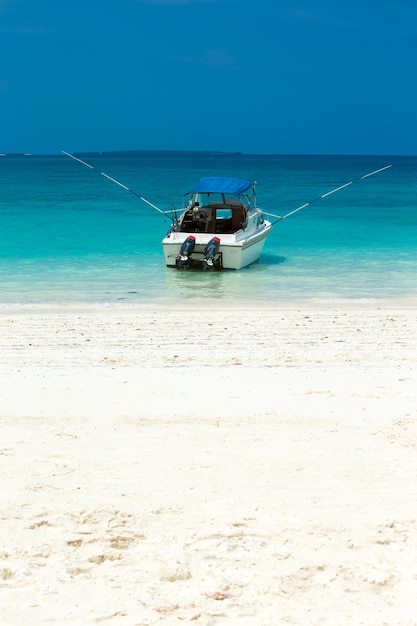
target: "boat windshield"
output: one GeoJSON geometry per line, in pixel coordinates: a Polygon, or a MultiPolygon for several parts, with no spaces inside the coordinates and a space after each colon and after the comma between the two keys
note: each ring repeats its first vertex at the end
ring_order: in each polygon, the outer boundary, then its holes
{"type": "Polygon", "coordinates": [[[229,194],[212,192],[208,193],[194,192],[190,197],[180,221],[180,232],[203,232],[217,234],[235,233],[246,226],[250,204],[250,198],[244,195],[239,198],[229,194]]]}
{"type": "Polygon", "coordinates": [[[197,192],[189,196],[187,200],[186,206],[188,206],[214,207],[219,210],[227,210],[230,212],[234,208],[244,208],[250,211],[251,205],[250,195],[244,194],[239,198],[233,195],[222,193],[211,192],[209,193],[203,193],[197,192]]]}

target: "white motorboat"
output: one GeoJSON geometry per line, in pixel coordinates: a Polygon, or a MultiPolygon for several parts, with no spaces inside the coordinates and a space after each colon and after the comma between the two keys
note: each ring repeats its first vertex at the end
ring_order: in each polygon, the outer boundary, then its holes
{"type": "Polygon", "coordinates": [[[265,241],[272,229],[272,224],[264,218],[262,211],[256,204],[256,183],[236,178],[204,177],[197,184],[192,191],[184,195],[185,202],[180,218],[174,221],[172,227],[162,242],[166,266],[181,269],[201,268],[206,269],[241,269],[258,260],[262,251],[265,241]]]}
{"type": "Polygon", "coordinates": [[[343,184],[305,203],[284,215],[263,212],[256,204],[256,183],[236,178],[210,177],[201,178],[193,190],[184,195],[184,204],[179,219],[176,210],[164,211],[141,195],[109,175],[70,153],[62,151],[67,156],[95,171],[132,194],[165,217],[170,213],[172,218],[172,226],[162,242],[166,266],[181,269],[197,268],[208,269],[241,269],[259,260],[266,239],[275,224],[299,212],[312,204],[329,196],[351,185],[392,167],[387,165],[343,184]],[[264,218],[265,215],[276,219],[272,223],[264,218]]]}

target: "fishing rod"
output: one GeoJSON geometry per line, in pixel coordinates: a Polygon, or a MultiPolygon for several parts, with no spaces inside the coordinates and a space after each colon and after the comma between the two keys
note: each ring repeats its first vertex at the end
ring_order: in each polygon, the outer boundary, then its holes
{"type": "Polygon", "coordinates": [[[316,202],[341,190],[353,184],[362,180],[392,167],[392,163],[362,176],[358,178],[343,184],[317,197],[282,216],[275,215],[270,213],[264,213],[270,216],[278,218],[273,224],[283,220],[307,207],[316,202]]]}
{"type": "Polygon", "coordinates": [[[161,214],[165,216],[167,213],[171,213],[173,211],[164,211],[159,208],[141,195],[128,187],[119,181],[102,171],[88,163],[73,155],[63,150],[62,149],[62,153],[71,158],[77,161],[113,182],[121,187],[127,191],[131,193],[142,201],[150,206],[161,214]]]}

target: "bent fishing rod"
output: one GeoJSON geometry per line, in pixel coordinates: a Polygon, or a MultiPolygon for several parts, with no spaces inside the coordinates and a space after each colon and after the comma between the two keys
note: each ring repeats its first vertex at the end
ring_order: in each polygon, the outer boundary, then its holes
{"type": "Polygon", "coordinates": [[[276,223],[285,219],[291,216],[314,203],[339,191],[351,185],[371,176],[388,169],[392,167],[392,163],[362,176],[358,178],[343,184],[317,197],[312,200],[307,202],[295,209],[282,216],[264,212],[264,214],[273,217],[278,218],[271,224],[276,224],[276,223]]]}
{"type": "Polygon", "coordinates": [[[141,195],[114,178],[90,164],[75,156],[63,150],[62,149],[62,153],[89,168],[113,182],[132,194],[148,205],[150,206],[161,214],[165,216],[169,213],[173,213],[175,211],[164,211],[159,208],[141,195]]]}

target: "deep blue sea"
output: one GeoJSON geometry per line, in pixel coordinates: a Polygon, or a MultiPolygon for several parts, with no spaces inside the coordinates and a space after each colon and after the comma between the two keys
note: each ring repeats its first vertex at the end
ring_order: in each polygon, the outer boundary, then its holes
{"type": "Polygon", "coordinates": [[[259,262],[241,271],[205,272],[179,272],[165,267],[161,243],[170,225],[170,221],[130,193],[96,172],[65,156],[0,156],[0,304],[136,304],[167,304],[174,302],[187,305],[204,301],[208,304],[287,303],[310,299],[324,302],[342,300],[406,299],[417,294],[417,157],[329,156],[274,156],[185,153],[78,155],[99,170],[107,173],[164,210],[181,207],[183,194],[191,189],[200,177],[209,175],[234,176],[257,181],[258,204],[266,211],[282,215],[342,184],[389,164],[391,168],[348,187],[275,224],[259,262]]]}

